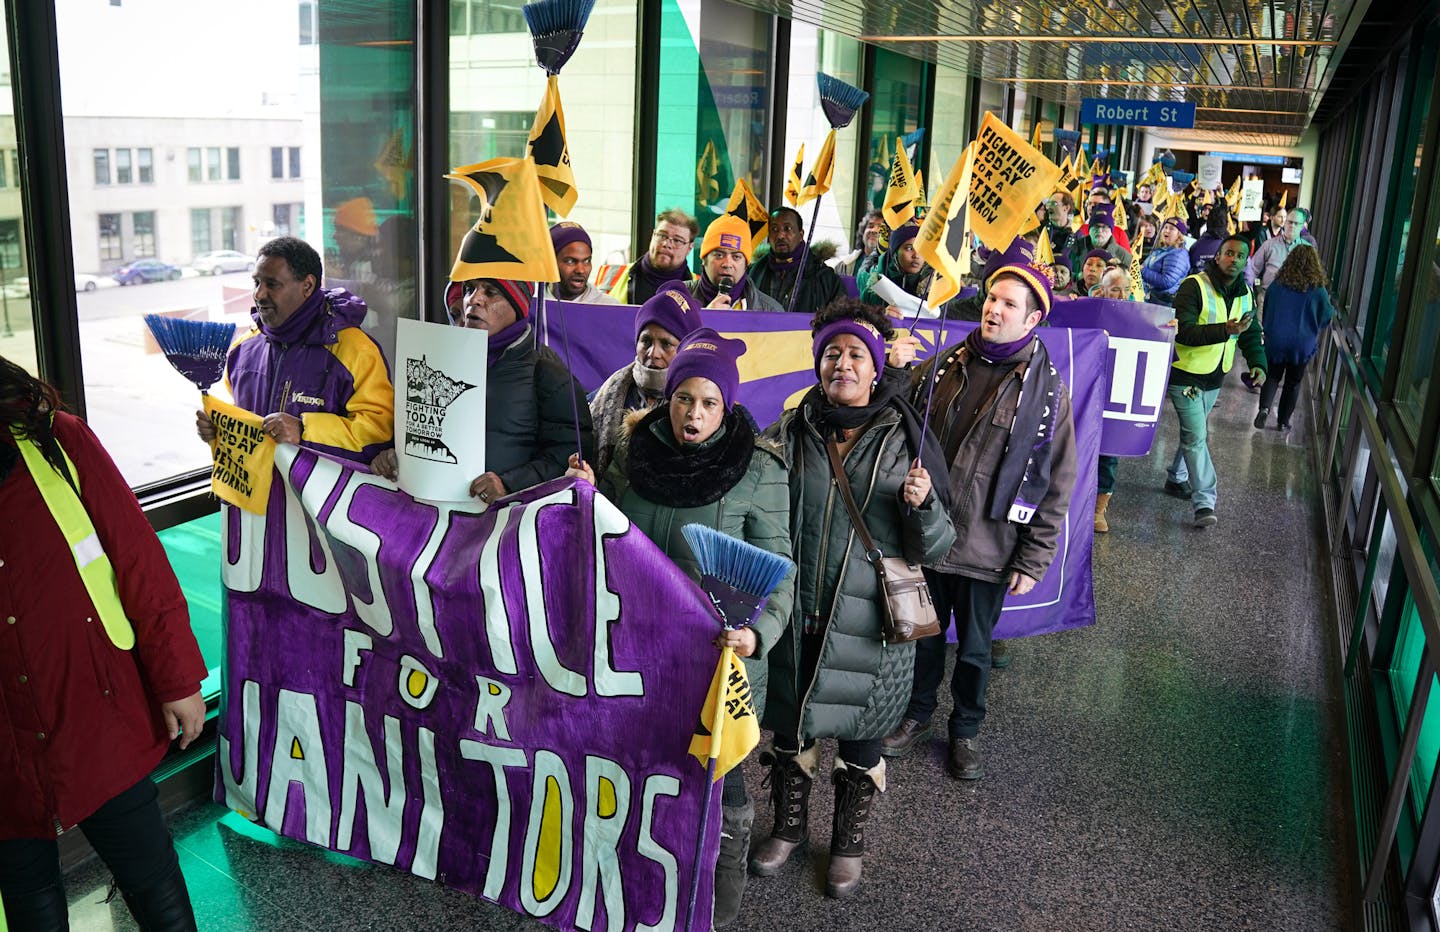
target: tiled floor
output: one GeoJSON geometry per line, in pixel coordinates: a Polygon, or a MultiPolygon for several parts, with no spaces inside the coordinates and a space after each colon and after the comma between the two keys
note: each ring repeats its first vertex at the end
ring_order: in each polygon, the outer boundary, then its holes
{"type": "MultiPolygon", "coordinates": [[[[1250,427],[1256,400],[1231,379],[1211,419],[1220,488],[1217,529],[1194,531],[1189,506],[1160,491],[1176,434],[1171,413],[1149,460],[1122,462],[1109,533],[1096,538],[1095,575],[1100,622],[1090,629],[1012,642],[1013,665],[991,679],[990,714],[981,736],[989,770],[983,781],[963,785],[943,775],[943,740],[891,765],[890,784],[872,817],[864,884],[854,898],[840,903],[822,896],[832,792],[818,780],[812,806],[814,845],[774,879],[751,881],[738,929],[917,930],[1343,929],[1352,927],[1348,791],[1316,513],[1316,493],[1303,413],[1289,435],[1250,427]]],[[[282,840],[208,804],[185,812],[173,823],[202,929],[540,929],[539,925],[438,885],[282,840]]],[[[134,929],[120,901],[102,906],[106,872],[93,863],[70,878],[74,930],[134,929]]],[[[759,796],[759,773],[751,767],[751,791],[759,796]]],[[[770,823],[762,804],[757,829],[770,823]]]]}

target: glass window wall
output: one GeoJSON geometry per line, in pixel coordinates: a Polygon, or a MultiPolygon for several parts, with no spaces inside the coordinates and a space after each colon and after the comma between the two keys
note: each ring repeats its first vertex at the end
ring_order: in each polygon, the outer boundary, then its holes
{"type": "Polygon", "coordinates": [[[889,167],[894,155],[896,137],[903,138],[914,168],[925,173],[927,188],[933,188],[937,182],[923,159],[928,150],[921,138],[921,122],[926,97],[930,90],[928,78],[930,71],[923,62],[883,49],[875,49],[874,85],[871,90],[872,126],[869,147],[870,197],[868,206],[878,209],[883,203],[889,167]]]}
{"type": "Polygon", "coordinates": [[[55,9],[68,169],[75,269],[99,286],[77,295],[87,417],[129,482],[138,486],[209,466],[209,450],[194,435],[195,388],[170,367],[146,333],[143,315],[152,311],[236,323],[242,335],[250,329],[250,277],[243,271],[211,276],[190,270],[196,255],[229,248],[251,255],[277,231],[271,220],[274,204],[311,205],[303,215],[326,221],[291,228],[327,258],[327,285],[347,279],[371,305],[365,328],[379,338],[398,313],[414,314],[413,258],[417,237],[402,226],[412,212],[410,131],[414,124],[415,4],[386,0],[362,4],[322,1],[306,5],[317,44],[305,43],[295,0],[259,0],[244,4],[197,4],[181,0],[115,5],[57,3],[55,9]],[[372,202],[370,243],[386,240],[388,263],[372,262],[368,278],[335,261],[335,236],[328,209],[360,197],[372,202]],[[140,256],[174,267],[154,283],[120,287],[110,273],[140,256]],[[216,43],[195,41],[195,36],[224,36],[224,46],[247,49],[244,68],[215,68],[216,43]],[[166,55],[133,56],[119,72],[112,67],[116,42],[166,48],[166,55]],[[300,174],[303,151],[325,152],[325,164],[307,159],[312,175],[300,174]],[[106,172],[109,184],[89,183],[106,172]]]}
{"type": "MultiPolygon", "coordinates": [[[[25,235],[22,195],[22,177],[14,170],[7,176],[0,168],[0,355],[39,376],[29,270],[26,262],[25,235]]],[[[16,128],[11,95],[7,86],[0,95],[0,167],[9,161],[17,147],[16,128]]],[[[5,23],[0,19],[0,38],[8,49],[5,23]]]]}

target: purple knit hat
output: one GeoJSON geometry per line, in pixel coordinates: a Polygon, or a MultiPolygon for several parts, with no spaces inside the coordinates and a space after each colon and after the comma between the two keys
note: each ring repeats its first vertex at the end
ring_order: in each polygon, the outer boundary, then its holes
{"type": "Polygon", "coordinates": [[[1034,245],[1022,237],[1016,237],[1004,252],[992,251],[986,257],[980,280],[984,283],[988,283],[990,279],[1001,266],[1011,262],[1018,261],[1017,256],[1028,262],[1034,262],[1034,245]]]}
{"type": "Polygon", "coordinates": [[[846,318],[837,320],[825,325],[815,334],[812,344],[812,351],[815,361],[815,372],[819,375],[821,358],[827,347],[839,334],[851,334],[860,339],[870,351],[875,368],[877,380],[883,371],[886,357],[885,342],[884,338],[874,326],[864,321],[846,318]]]}
{"type": "Polygon", "coordinates": [[[907,223],[892,231],[890,235],[888,250],[892,258],[898,256],[901,246],[917,237],[920,230],[919,224],[907,223]]]}
{"type": "Polygon", "coordinates": [[[582,226],[577,223],[569,221],[562,221],[551,227],[549,232],[551,237],[554,250],[557,254],[567,246],[577,242],[582,242],[593,251],[593,245],[590,238],[582,226]]]}
{"type": "Polygon", "coordinates": [[[1017,239],[1006,252],[995,270],[987,275],[983,282],[988,292],[995,278],[1003,274],[1012,275],[1021,280],[1034,294],[1042,311],[1042,317],[1048,317],[1053,303],[1053,288],[1051,278],[1053,273],[1050,269],[1034,265],[1033,247],[1027,250],[1020,247],[1023,240],[1017,239]]]}
{"type": "Polygon", "coordinates": [[[1083,270],[1084,262],[1092,258],[1099,258],[1108,265],[1113,257],[1110,252],[1103,249],[1091,249],[1083,258],[1081,264],[1083,270]]]}
{"type": "Polygon", "coordinates": [[[676,287],[663,287],[653,296],[638,308],[635,317],[635,339],[638,340],[643,329],[653,322],[680,341],[703,325],[700,304],[685,288],[671,282],[676,287]]]}
{"type": "Polygon", "coordinates": [[[1089,217],[1089,226],[1099,225],[1114,229],[1113,213],[1114,209],[1112,205],[1102,203],[1092,207],[1089,217]]]}
{"type": "Polygon", "coordinates": [[[727,411],[732,410],[738,393],[739,381],[737,361],[747,348],[743,340],[722,338],[714,329],[702,327],[692,332],[682,340],[666,372],[665,394],[668,399],[688,378],[701,377],[714,383],[719,388],[727,411]]]}

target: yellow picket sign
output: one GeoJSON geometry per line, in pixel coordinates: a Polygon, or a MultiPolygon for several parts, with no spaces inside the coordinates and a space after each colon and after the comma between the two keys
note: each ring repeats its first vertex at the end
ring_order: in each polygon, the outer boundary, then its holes
{"type": "Polygon", "coordinates": [[[212,491],[221,500],[256,514],[265,514],[271,484],[276,443],[263,429],[261,416],[206,394],[202,398],[204,409],[215,428],[216,436],[212,444],[214,463],[212,475],[212,491]]]}
{"type": "Polygon", "coordinates": [[[982,122],[978,139],[974,142],[973,167],[968,193],[970,227],[983,243],[991,249],[1002,251],[1007,248],[1041,200],[1050,193],[1061,176],[1061,169],[991,113],[987,112],[982,122]]]}

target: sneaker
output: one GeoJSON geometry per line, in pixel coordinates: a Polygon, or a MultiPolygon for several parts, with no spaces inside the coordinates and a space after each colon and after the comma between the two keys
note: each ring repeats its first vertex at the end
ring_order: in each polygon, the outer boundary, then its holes
{"type": "Polygon", "coordinates": [[[1005,640],[996,639],[992,641],[991,656],[991,667],[994,669],[1003,669],[1009,666],[1011,661],[1007,645],[1005,640]]]}
{"type": "Polygon", "coordinates": [[[1187,500],[1191,497],[1192,489],[1188,482],[1177,482],[1167,479],[1164,486],[1165,493],[1173,497],[1187,500]]]}
{"type": "Polygon", "coordinates": [[[1207,508],[1200,508],[1195,512],[1194,525],[1197,529],[1204,529],[1218,525],[1218,519],[1213,509],[1207,508]]]}
{"type": "Polygon", "coordinates": [[[1268,415],[1268,409],[1261,408],[1254,419],[1253,424],[1256,429],[1263,429],[1265,425],[1268,415]]]}
{"type": "Polygon", "coordinates": [[[1276,425],[1276,429],[1281,432],[1286,432],[1291,429],[1291,425],[1287,422],[1283,422],[1276,425]]]}

